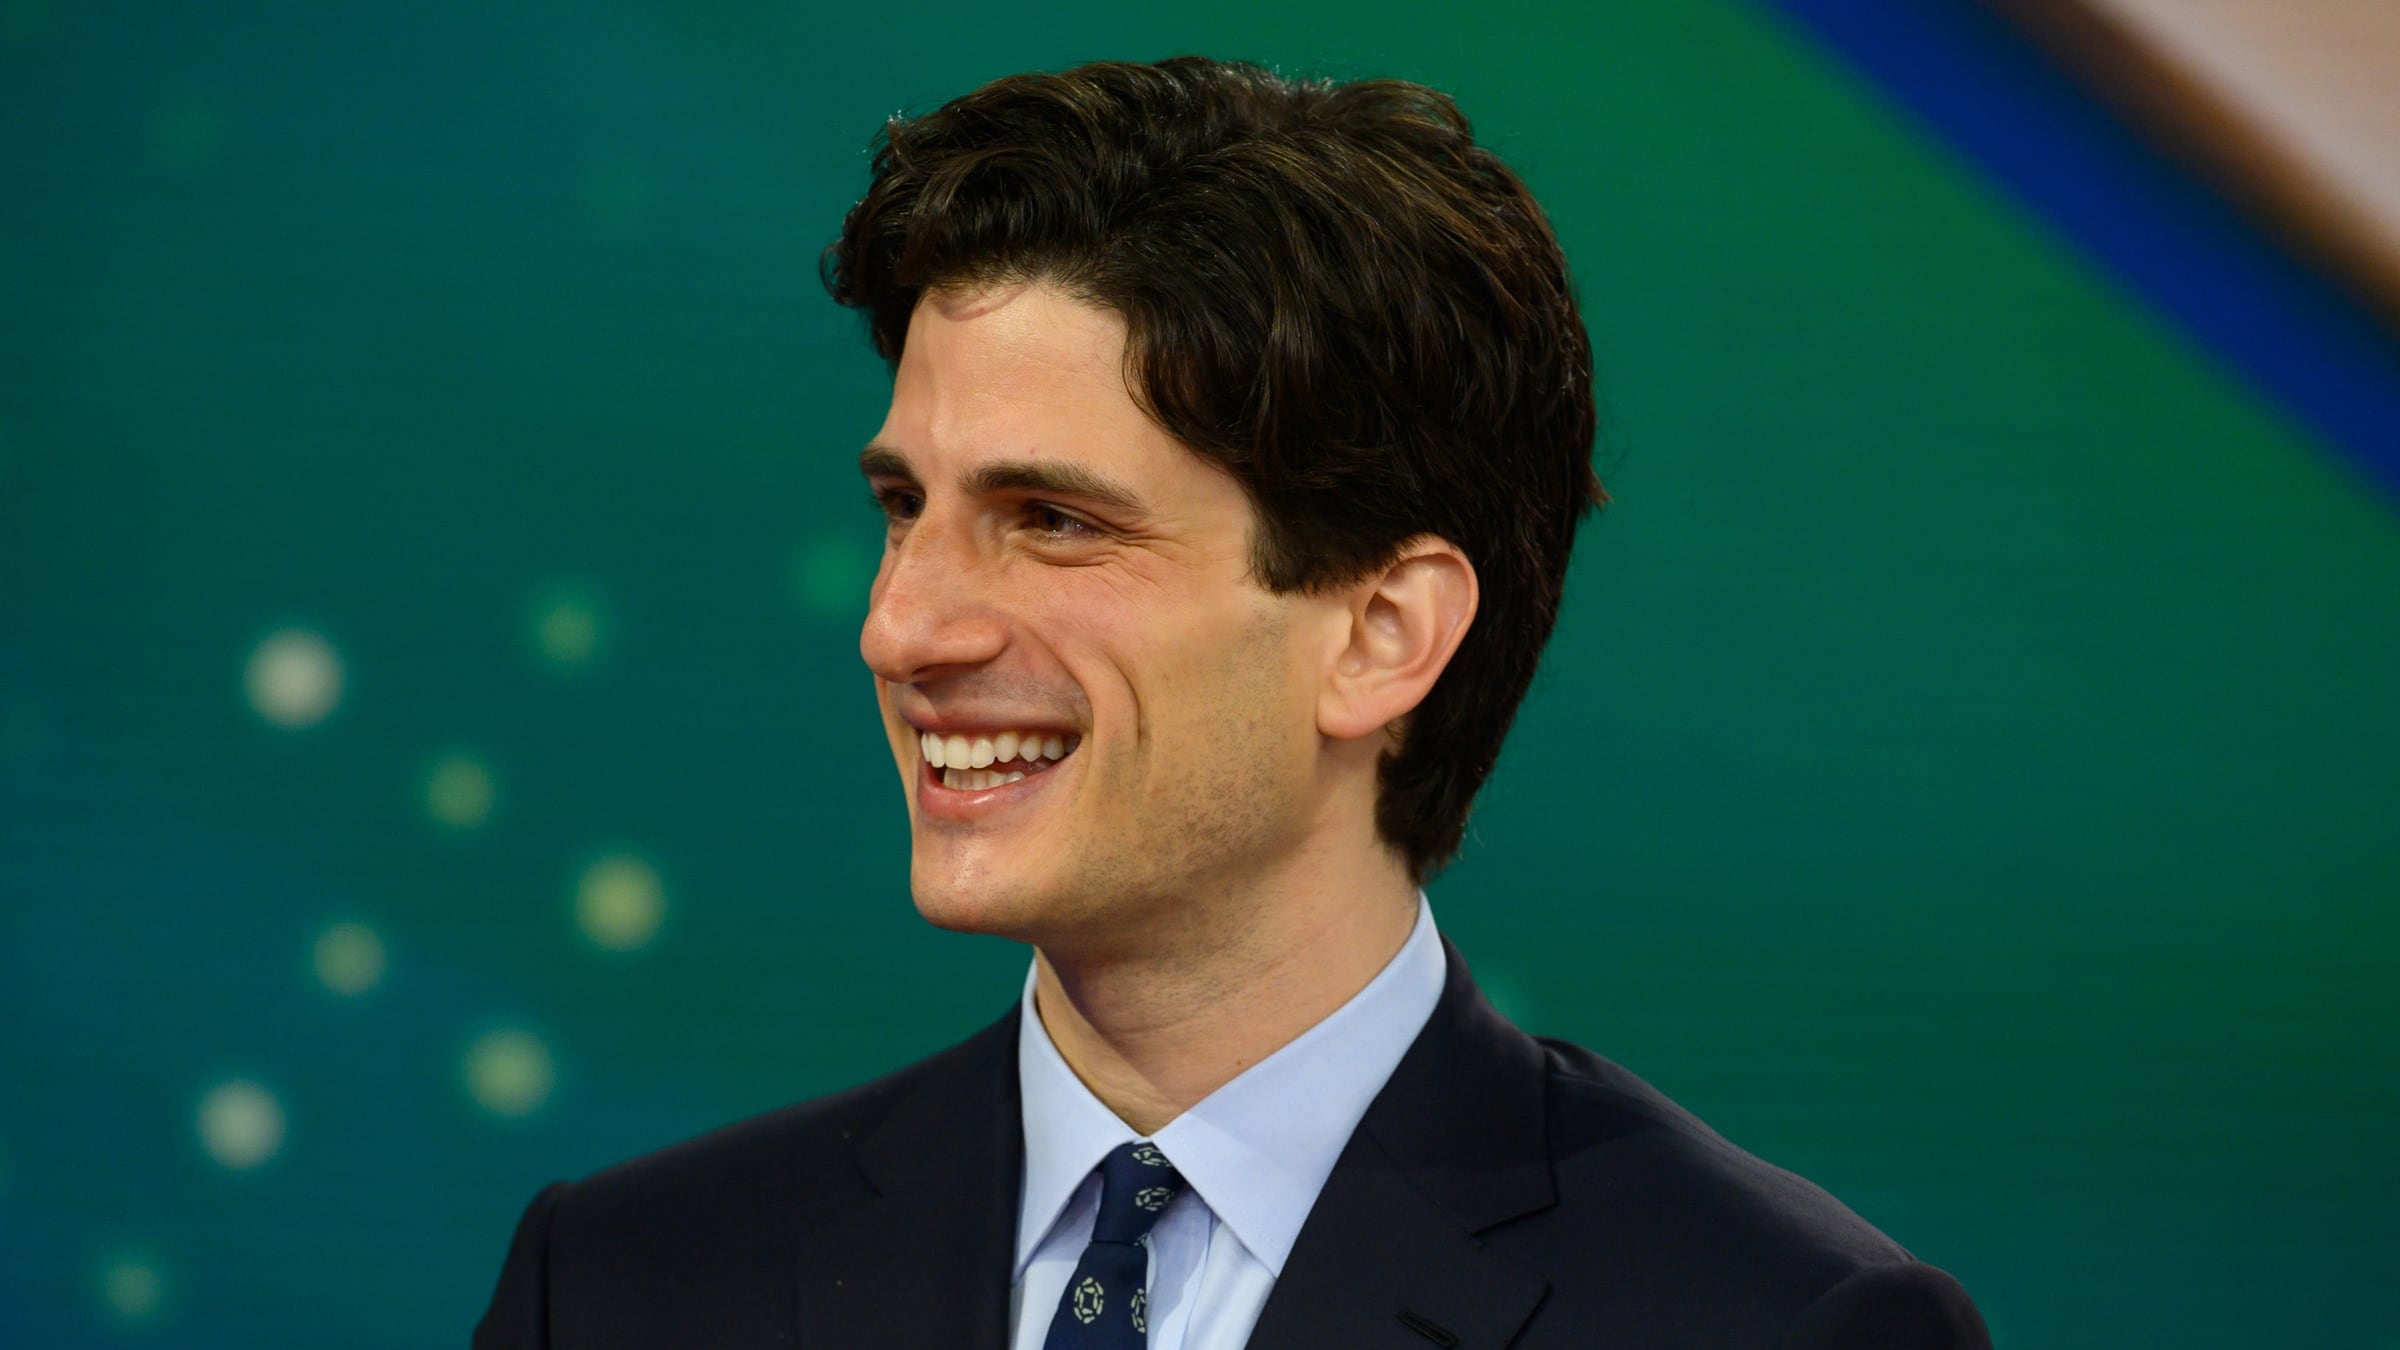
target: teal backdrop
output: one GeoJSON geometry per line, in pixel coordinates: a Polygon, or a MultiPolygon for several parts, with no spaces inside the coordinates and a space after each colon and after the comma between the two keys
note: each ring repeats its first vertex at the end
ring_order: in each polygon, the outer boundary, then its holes
{"type": "Polygon", "coordinates": [[[1168,10],[1083,3],[1034,12],[932,0],[900,10],[759,3],[79,4],[0,3],[0,1344],[37,1347],[463,1344],[518,1211],[540,1184],[897,1066],[982,1026],[1015,994],[1024,951],[925,928],[907,903],[904,820],[855,642],[880,532],[852,464],[884,401],[885,373],[814,276],[881,120],[1016,70],[1198,50],[1324,75],[1405,75],[1449,89],[1549,206],[1580,282],[1608,410],[1599,461],[1618,502],[1585,535],[1559,637],[1435,908],[1499,1003],[1528,1028],[1593,1045],[1962,1277],[2005,1346],[2400,1346],[2400,520],[2390,495],[1783,17],[1733,0],[1534,6],[1299,0],[1168,10]]]}

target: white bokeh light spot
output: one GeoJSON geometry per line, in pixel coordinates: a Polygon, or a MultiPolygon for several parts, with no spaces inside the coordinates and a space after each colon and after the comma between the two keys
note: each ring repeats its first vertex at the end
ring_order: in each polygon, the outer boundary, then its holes
{"type": "Polygon", "coordinates": [[[214,1161],[231,1170],[248,1170],[264,1164],[279,1152],[286,1134],[283,1107],[273,1094],[251,1080],[233,1079],[217,1084],[202,1095],[197,1114],[197,1129],[203,1147],[214,1161]]]}
{"type": "Polygon", "coordinates": [[[287,729],[301,729],[320,723],[337,705],[343,692],[344,674],[338,654],[322,635],[304,628],[286,628],[267,636],[252,652],[245,671],[245,689],[253,709],[269,723],[287,729]]]}
{"type": "Polygon", "coordinates": [[[463,1064],[467,1090],[478,1105],[496,1115],[513,1118],[527,1116],[547,1102],[555,1080],[555,1066],[548,1047],[535,1035],[520,1029],[508,1028],[488,1032],[470,1045],[463,1064]]]}
{"type": "Polygon", "coordinates": [[[656,935],[665,911],[664,885],[655,869],[643,859],[627,854],[611,854],[595,860],[583,871],[577,886],[575,911],[578,928],[595,945],[610,951],[631,951],[643,947],[656,935]]]}
{"type": "Polygon", "coordinates": [[[153,149],[159,165],[175,178],[190,178],[206,172],[219,162],[226,137],[225,118],[213,101],[188,97],[164,108],[156,116],[153,131],[153,149]]]}
{"type": "Polygon", "coordinates": [[[351,998],[365,993],[381,983],[387,959],[384,945],[379,935],[366,924],[345,920],[328,926],[318,937],[312,947],[312,967],[320,986],[337,995],[351,998]]]}
{"type": "Polygon", "coordinates": [[[122,1253],[105,1260],[99,1269],[97,1281],[101,1300],[116,1317],[131,1322],[147,1322],[157,1318],[163,1310],[166,1292],[166,1279],[158,1263],[148,1256],[135,1253],[122,1253]]]}
{"type": "Polygon", "coordinates": [[[805,541],[793,554],[789,576],[793,596],[803,610],[819,619],[848,620],[864,613],[875,566],[859,545],[840,535],[827,534],[805,541]]]}
{"type": "Polygon", "coordinates": [[[529,606],[528,634],[535,652],[554,668],[565,670],[589,665],[600,652],[607,637],[608,622],[602,604],[587,588],[569,583],[558,583],[536,594],[529,606]]]}
{"type": "Polygon", "coordinates": [[[456,830],[472,830],[488,821],[496,800],[496,786],[490,770],[477,756],[461,752],[448,754],[437,760],[427,774],[424,791],[425,807],[429,816],[437,823],[456,830]]]}

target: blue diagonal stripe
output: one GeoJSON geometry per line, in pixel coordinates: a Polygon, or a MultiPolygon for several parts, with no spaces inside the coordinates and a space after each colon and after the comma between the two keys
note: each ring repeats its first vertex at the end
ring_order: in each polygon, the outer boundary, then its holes
{"type": "Polygon", "coordinates": [[[2297,419],[2346,453],[2400,502],[2400,343],[2356,297],[2279,246],[2211,188],[2151,147],[2004,19],[1970,0],[1754,0],[1794,20],[1966,154],[2141,295],[2284,405],[2297,419]]]}

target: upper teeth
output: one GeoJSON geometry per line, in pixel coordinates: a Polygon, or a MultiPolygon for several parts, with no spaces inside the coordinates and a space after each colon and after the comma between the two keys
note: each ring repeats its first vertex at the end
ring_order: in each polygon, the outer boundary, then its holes
{"type": "Polygon", "coordinates": [[[996,762],[1022,761],[1029,764],[1039,759],[1062,759],[1067,748],[1063,737],[1054,733],[1006,731],[992,737],[953,734],[946,737],[927,732],[921,735],[921,750],[926,761],[935,768],[985,768],[996,762]]]}

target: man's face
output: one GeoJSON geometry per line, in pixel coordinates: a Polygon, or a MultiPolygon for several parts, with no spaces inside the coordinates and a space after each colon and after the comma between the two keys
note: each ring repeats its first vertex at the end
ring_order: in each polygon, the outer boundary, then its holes
{"type": "Polygon", "coordinates": [[[861,462],[890,522],[861,643],[904,785],[912,831],[912,888],[918,908],[935,924],[1097,952],[1169,938],[1250,895],[1299,852],[1321,807],[1314,707],[1330,631],[1323,605],[1268,593],[1249,576],[1252,507],[1236,481],[1156,426],[1132,401],[1121,374],[1126,330],[1119,318],[1037,282],[930,296],[915,310],[885,423],[861,462]]]}

